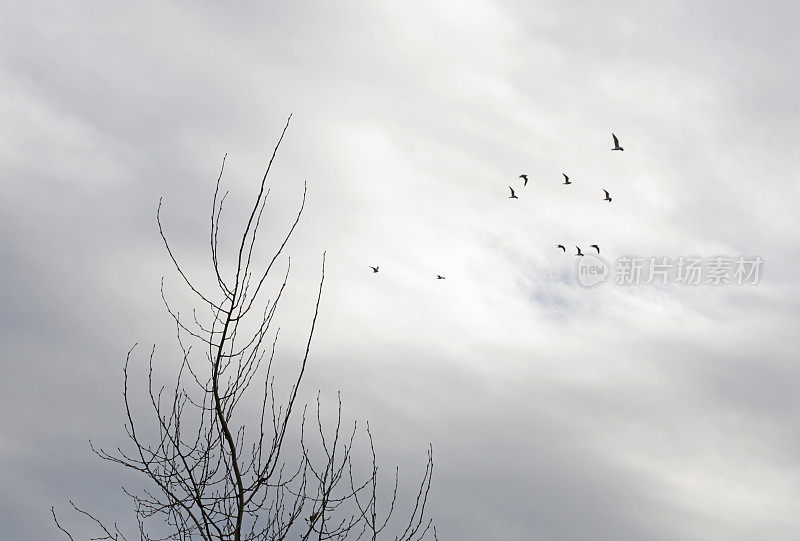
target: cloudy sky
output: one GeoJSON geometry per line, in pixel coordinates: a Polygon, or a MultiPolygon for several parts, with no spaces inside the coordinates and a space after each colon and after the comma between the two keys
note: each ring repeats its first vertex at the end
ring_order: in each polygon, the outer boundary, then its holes
{"type": "MultiPolygon", "coordinates": [[[[90,454],[87,439],[111,448],[122,442],[121,367],[133,343],[159,346],[159,369],[167,373],[176,363],[173,327],[160,302],[159,280],[176,299],[185,294],[158,237],[154,212],[161,196],[166,230],[191,272],[208,278],[207,223],[214,183],[224,153],[228,153],[224,184],[231,192],[224,223],[233,231],[240,226],[288,113],[294,114],[271,175],[273,189],[263,240],[267,247],[285,230],[308,181],[307,209],[286,254],[292,255],[292,279],[281,313],[280,360],[290,368],[309,328],[323,251],[327,251],[326,282],[305,390],[332,401],[341,389],[346,419],[371,420],[381,465],[399,464],[408,485],[421,474],[429,441],[437,460],[430,506],[441,540],[786,540],[800,537],[800,339],[798,218],[800,13],[794,2],[451,1],[137,2],[4,2],[0,20],[0,341],[2,348],[0,468],[0,519],[6,539],[59,539],[48,515],[52,504],[78,532],[84,523],[67,511],[69,498],[113,521],[130,524],[130,505],[119,486],[136,479],[90,454]],[[620,256],[760,256],[764,261],[757,285],[617,285],[612,281],[587,289],[577,279],[573,247],[597,243],[610,265],[620,256]],[[625,152],[610,152],[612,131],[620,137],[625,152]],[[509,184],[521,197],[508,200],[509,184]],[[526,189],[516,176],[530,174],[526,189]],[[560,185],[565,171],[574,184],[560,185]]],[[[136,356],[133,372],[144,374],[146,357],[136,356]]]]}

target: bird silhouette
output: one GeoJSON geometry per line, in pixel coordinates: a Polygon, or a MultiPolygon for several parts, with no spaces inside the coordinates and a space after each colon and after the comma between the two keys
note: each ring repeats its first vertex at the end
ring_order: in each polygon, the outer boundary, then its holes
{"type": "Polygon", "coordinates": [[[437,280],[444,280],[445,278],[444,276],[437,274],[437,280]]]}
{"type": "Polygon", "coordinates": [[[511,196],[510,194],[509,198],[514,199],[518,199],[518,197],[516,196],[514,191],[512,187],[509,186],[510,192],[511,190],[511,196]]]}
{"type": "Polygon", "coordinates": [[[370,266],[370,267],[373,271],[373,273],[378,273],[379,271],[379,267],[377,266],[370,266]]]}
{"type": "Polygon", "coordinates": [[[522,174],[517,178],[522,178],[524,181],[524,186],[526,186],[528,181],[528,175],[526,174],[522,174]]]}
{"type": "Polygon", "coordinates": [[[576,245],[577,253],[574,255],[579,256],[584,256],[584,255],[581,251],[581,249],[577,246],[576,245]]]}
{"type": "Polygon", "coordinates": [[[597,252],[598,256],[600,252],[599,246],[597,244],[593,244],[589,246],[593,248],[597,251],[597,252]]]}
{"type": "Polygon", "coordinates": [[[571,183],[568,176],[566,174],[562,173],[565,179],[565,182],[563,184],[567,185],[571,184],[571,183]]]}
{"type": "Polygon", "coordinates": [[[556,246],[558,247],[557,248],[563,249],[561,250],[565,253],[566,251],[565,246],[560,244],[556,246]]]}
{"type": "Polygon", "coordinates": [[[612,200],[608,191],[604,189],[603,191],[605,192],[605,196],[604,200],[607,201],[611,202],[612,200]]]}
{"type": "Polygon", "coordinates": [[[619,142],[617,136],[612,133],[612,137],[614,142],[614,148],[610,150],[614,151],[616,150],[620,151],[624,151],[624,147],[623,149],[619,144],[619,142]]]}

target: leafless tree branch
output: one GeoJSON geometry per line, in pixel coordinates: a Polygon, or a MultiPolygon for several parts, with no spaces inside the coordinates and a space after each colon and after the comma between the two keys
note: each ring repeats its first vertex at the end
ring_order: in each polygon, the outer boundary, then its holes
{"type": "MultiPolygon", "coordinates": [[[[325,253],[306,344],[285,399],[277,398],[274,365],[279,332],[274,319],[290,276],[290,260],[273,298],[262,302],[264,287],[297,227],[306,204],[307,185],[294,220],[261,271],[252,268],[263,258],[254,256],[259,228],[269,194],[268,176],[291,119],[290,115],[274,148],[236,248],[232,273],[223,271],[219,237],[221,212],[228,193],[220,190],[227,154],[216,180],[211,211],[209,240],[215,288],[201,289],[178,260],[166,236],[161,219],[162,199],[155,214],[160,236],[180,279],[201,302],[186,319],[167,300],[162,279],[161,298],[175,325],[176,338],[181,353],[174,385],[159,385],[154,375],[155,346],[148,353],[146,396],[154,422],[140,427],[133,412],[129,367],[136,345],[128,351],[123,370],[123,397],[127,443],[111,452],[89,445],[99,457],[145,475],[151,487],[138,493],[123,489],[133,500],[140,541],[169,540],[239,541],[300,539],[317,541],[391,537],[396,541],[421,541],[429,531],[437,535],[425,513],[433,469],[432,448],[428,450],[427,463],[415,495],[410,515],[389,535],[387,528],[398,503],[399,471],[395,469],[393,487],[386,493],[380,488],[375,448],[369,423],[365,429],[372,464],[359,476],[352,452],[360,440],[357,422],[350,429],[343,426],[341,397],[337,395],[336,418],[330,427],[323,422],[322,403],[318,392],[314,420],[309,422],[306,405],[296,414],[300,386],[306,373],[325,281],[325,253]],[[264,381],[257,423],[248,421],[239,405],[255,380],[264,381]],[[295,426],[299,433],[298,449],[288,449],[286,440],[295,426]],[[307,439],[306,423],[313,423],[316,443],[307,439]],[[389,495],[388,504],[381,503],[384,495],[389,495]],[[165,537],[155,535],[166,528],[165,537]]],[[[101,539],[126,540],[116,524],[109,526],[94,515],[71,503],[74,510],[96,525],[101,539]]],[[[57,529],[73,539],[50,508],[57,529]]]]}

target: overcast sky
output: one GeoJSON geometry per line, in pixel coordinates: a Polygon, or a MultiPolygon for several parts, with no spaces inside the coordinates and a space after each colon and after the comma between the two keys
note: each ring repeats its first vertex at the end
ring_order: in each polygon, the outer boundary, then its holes
{"type": "MultiPolygon", "coordinates": [[[[263,239],[267,246],[286,228],[308,181],[307,209],[286,254],[292,255],[292,279],[281,313],[281,360],[289,368],[309,328],[323,251],[327,251],[326,284],[304,392],[332,401],[341,389],[345,419],[370,419],[381,465],[399,464],[407,487],[421,474],[429,441],[437,460],[430,506],[441,540],[782,540],[800,538],[800,405],[798,249],[800,8],[793,2],[446,1],[240,2],[22,2],[0,1],[0,343],[2,347],[0,469],[0,522],[5,539],[59,539],[48,515],[52,504],[78,532],[86,524],[67,510],[69,498],[109,519],[130,525],[131,505],[119,486],[135,478],[91,455],[87,439],[111,448],[122,442],[121,370],[126,351],[135,343],[159,347],[159,371],[175,367],[174,331],[158,295],[162,275],[170,296],[187,298],[158,237],[154,212],[161,196],[166,230],[191,271],[208,278],[207,219],[221,158],[228,153],[224,185],[232,191],[223,221],[232,233],[241,223],[288,113],[294,114],[271,176],[273,192],[263,239]],[[580,286],[573,248],[597,243],[609,264],[621,256],[759,256],[764,260],[758,285],[580,286]],[[611,152],[611,131],[619,136],[625,152],[611,152]]],[[[139,355],[132,371],[144,375],[146,357],[139,355]]]]}

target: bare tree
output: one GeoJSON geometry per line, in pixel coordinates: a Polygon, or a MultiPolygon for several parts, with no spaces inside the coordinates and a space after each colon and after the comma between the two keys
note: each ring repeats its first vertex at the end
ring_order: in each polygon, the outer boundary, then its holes
{"type": "MultiPolygon", "coordinates": [[[[153,382],[154,348],[150,350],[147,396],[155,423],[142,428],[134,420],[128,373],[133,347],[128,353],[124,368],[123,392],[128,446],[110,453],[89,443],[97,456],[145,475],[153,487],[140,493],[124,490],[134,501],[139,540],[306,540],[383,539],[388,536],[396,541],[414,541],[436,532],[425,513],[433,468],[432,448],[428,449],[426,468],[414,492],[410,510],[399,526],[389,522],[398,504],[398,469],[388,487],[379,489],[378,469],[370,426],[343,428],[340,396],[333,422],[324,423],[319,393],[311,413],[306,405],[298,411],[297,394],[306,371],[324,283],[325,254],[310,331],[288,392],[277,392],[274,364],[278,335],[274,318],[289,278],[290,259],[271,300],[262,300],[282,254],[301,217],[306,199],[306,187],[295,219],[262,268],[256,268],[260,258],[254,256],[261,221],[269,193],[267,178],[290,121],[291,114],[271,155],[256,198],[236,246],[230,272],[223,271],[219,238],[221,213],[227,194],[220,191],[225,159],[216,182],[210,219],[210,247],[214,287],[205,291],[183,270],[163,230],[160,200],[156,219],[164,245],[181,279],[200,306],[187,319],[167,301],[162,280],[161,296],[176,326],[177,341],[182,352],[175,384],[168,389],[153,382]],[[261,382],[260,413],[244,419],[243,399],[254,382],[261,382]],[[363,440],[367,465],[359,471],[355,454],[358,438],[363,440]],[[299,437],[293,448],[287,441],[293,426],[299,437]],[[312,425],[315,443],[309,442],[306,427],[312,425]]],[[[94,522],[101,534],[93,539],[128,540],[116,524],[109,526],[89,512],[70,502],[75,510],[94,522]]],[[[56,526],[72,540],[71,536],[51,509],[56,526]]]]}

